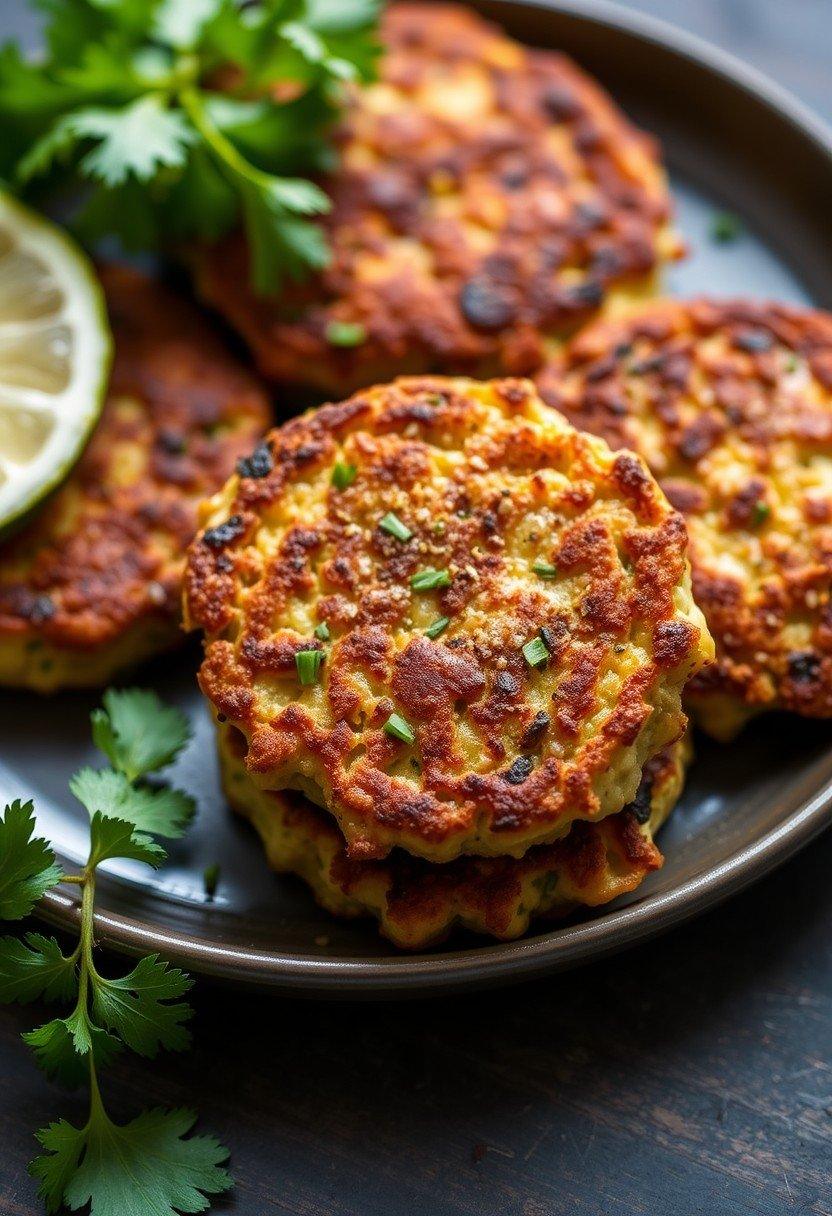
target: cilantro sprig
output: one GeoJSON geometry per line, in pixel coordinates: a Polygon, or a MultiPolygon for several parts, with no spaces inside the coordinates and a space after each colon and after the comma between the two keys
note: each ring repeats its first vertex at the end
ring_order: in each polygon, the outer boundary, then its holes
{"type": "Polygon", "coordinates": [[[45,58],[28,61],[13,42],[0,47],[0,120],[4,133],[0,155],[0,176],[21,192],[41,186],[67,200],[77,233],[89,241],[114,234],[127,250],[155,249],[193,239],[213,240],[241,222],[248,240],[252,286],[263,294],[326,264],[329,256],[323,232],[313,220],[330,209],[328,196],[306,176],[331,166],[333,154],[328,135],[340,107],[344,81],[371,79],[378,50],[375,34],[381,0],[125,0],[31,0],[48,14],[45,58]]]}
{"type": "Polygon", "coordinates": [[[27,916],[45,891],[61,882],[78,884],[82,891],[79,941],[68,955],[55,938],[35,932],[0,938],[0,1002],[47,1001],[72,1005],[70,1011],[23,1035],[40,1067],[51,1077],[71,1087],[87,1082],[90,1093],[89,1116],[80,1128],[61,1118],[35,1134],[44,1151],[29,1164],[49,1213],[91,1205],[94,1216],[122,1216],[129,1211],[152,1212],[158,1216],[205,1210],[208,1196],[226,1191],[233,1183],[223,1166],[229,1152],[211,1136],[188,1136],[197,1116],[192,1111],[153,1109],[122,1125],[109,1118],[101,1097],[99,1074],[125,1046],[145,1058],[154,1058],[160,1049],[181,1050],[189,1047],[191,1007],[182,999],[193,984],[189,976],[153,954],[143,958],[125,975],[113,978],[100,972],[94,957],[94,907],[97,865],[111,858],[132,858],[157,867],[167,856],[155,837],[181,837],[195,811],[191,797],[150,777],[173,761],[190,736],[187,721],[180,711],[164,705],[154,693],[135,689],[105,693],[104,707],[92,713],[93,739],[112,765],[104,769],[83,768],[71,779],[70,789],[90,815],[90,848],[87,862],[80,874],[63,873],[47,841],[36,836],[32,801],[10,803],[0,819],[0,918],[16,921],[27,916]]]}

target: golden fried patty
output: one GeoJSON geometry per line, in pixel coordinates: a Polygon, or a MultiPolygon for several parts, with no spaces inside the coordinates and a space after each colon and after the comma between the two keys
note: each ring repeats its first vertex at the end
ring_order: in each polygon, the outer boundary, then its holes
{"type": "Polygon", "coordinates": [[[374,916],[383,935],[400,947],[417,950],[441,941],[456,925],[504,940],[520,937],[535,917],[561,917],[581,906],[596,907],[637,888],[647,874],[661,866],[663,857],[652,840],[682,792],[688,743],[675,743],[648,761],[633,804],[597,823],[577,822],[558,843],[533,847],[521,859],[463,857],[439,866],[399,851],[382,861],[352,861],[334,821],[301,795],[262,791],[252,780],[236,750],[234,735],[221,727],[219,741],[223,786],[231,807],[250,820],[263,841],[269,865],[278,872],[297,874],[308,884],[320,905],[340,917],[374,916]]]}
{"type": "Polygon", "coordinates": [[[574,340],[561,365],[553,365],[540,382],[543,395],[577,425],[600,435],[616,448],[631,447],[644,457],[672,503],[686,515],[691,541],[694,594],[716,641],[717,657],[689,685],[688,702],[703,726],[718,737],[730,737],[754,712],[780,707],[816,718],[832,715],[832,316],[774,304],[698,300],[688,303],[665,301],[637,310],[628,318],[591,326],[574,340]]]}
{"type": "Polygon", "coordinates": [[[269,435],[259,476],[233,477],[209,507],[207,526],[191,547],[186,583],[186,620],[208,634],[199,683],[219,716],[244,734],[247,769],[262,789],[298,788],[337,817],[353,858],[384,857],[394,845],[442,862],[462,853],[516,854],[565,834],[574,818],[597,819],[618,811],[634,797],[646,761],[682,733],[681,688],[713,648],[691,596],[684,521],[669,505],[639,459],[577,432],[541,403],[529,382],[426,378],[402,379],[295,418],[269,435]]]}
{"type": "Polygon", "coordinates": [[[345,119],[336,134],[340,164],[322,183],[334,206],[324,225],[333,255],[329,268],[310,283],[286,290],[278,299],[258,299],[248,288],[247,253],[239,236],[225,242],[201,259],[200,290],[248,339],[262,372],[281,382],[337,395],[409,372],[527,375],[540,366],[549,337],[563,335],[609,300],[645,291],[661,261],[679,255],[680,244],[667,225],[671,206],[654,142],[631,126],[598,85],[562,54],[527,49],[461,6],[392,4],[383,18],[382,39],[385,48],[378,83],[351,93],[345,119]]]}
{"type": "Polygon", "coordinates": [[[215,332],[190,305],[150,279],[124,268],[106,267],[102,273],[115,340],[115,360],[105,410],[85,454],[60,491],[51,498],[28,527],[0,549],[0,683],[43,690],[105,683],[115,671],[173,644],[180,636],[180,599],[185,550],[195,531],[198,502],[223,484],[239,457],[250,452],[269,422],[268,401],[252,375],[230,355],[215,332]]]}

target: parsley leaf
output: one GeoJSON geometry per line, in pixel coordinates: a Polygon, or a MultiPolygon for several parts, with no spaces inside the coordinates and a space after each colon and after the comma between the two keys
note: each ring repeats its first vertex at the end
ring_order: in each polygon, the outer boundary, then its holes
{"type": "Polygon", "coordinates": [[[131,781],[169,765],[189,740],[191,733],[187,718],[180,710],[164,705],[154,692],[134,688],[123,690],[108,690],[103,697],[104,707],[92,713],[93,740],[97,747],[105,753],[113,766],[131,781]]]}
{"type": "Polygon", "coordinates": [[[76,1008],[68,1017],[54,1019],[31,1031],[22,1034],[22,1039],[32,1050],[38,1064],[48,1077],[70,1088],[76,1088],[88,1079],[90,1067],[88,1057],[91,1051],[96,1068],[106,1068],[121,1049],[119,1039],[91,1023],[82,1009],[76,1008]]]}
{"type": "Polygon", "coordinates": [[[94,867],[109,859],[120,858],[137,860],[156,868],[166,859],[166,852],[147,835],[134,831],[133,825],[125,820],[104,816],[99,812],[92,814],[90,831],[91,843],[88,865],[94,867]]]}
{"type": "Polygon", "coordinates": [[[65,957],[54,937],[47,938],[36,932],[28,932],[22,940],[12,937],[0,938],[0,1002],[7,1003],[19,1002],[24,1003],[40,999],[48,1001],[69,1000],[77,989],[76,955],[65,957]]]}
{"type": "MultiPolygon", "coordinates": [[[[32,803],[11,803],[0,823],[0,916],[16,918],[26,915],[46,888],[59,881],[78,884],[82,892],[79,941],[71,954],[65,956],[56,940],[31,931],[22,939],[0,937],[0,1001],[76,1000],[67,1016],[57,1017],[22,1035],[44,1073],[68,1086],[90,1085],[90,1114],[81,1129],[61,1119],[36,1134],[45,1151],[29,1167],[49,1212],[90,1205],[90,1216],[124,1216],[128,1211],[153,1216],[202,1211],[208,1206],[207,1196],[229,1189],[232,1179],[221,1166],[229,1152],[210,1136],[187,1137],[196,1117],[188,1111],[148,1111],[124,1126],[111,1122],[102,1103],[98,1075],[125,1046],[145,1057],[155,1057],[160,1049],[181,1050],[189,1047],[191,1007],[181,999],[193,985],[190,977],[154,954],[142,959],[123,977],[100,975],[94,960],[94,903],[97,866],[111,857],[130,858],[157,866],[166,856],[152,836],[180,837],[195,812],[194,801],[179,790],[143,783],[142,777],[170,763],[190,736],[187,721],[179,711],[165,706],[154,694],[135,689],[105,693],[104,707],[91,715],[94,740],[114,765],[106,770],[80,769],[69,785],[90,814],[90,847],[83,873],[63,876],[46,841],[32,837],[35,823],[32,803]]],[[[56,13],[74,0],[47,0],[56,13]]],[[[131,13],[144,0],[125,0],[131,13]]]]}
{"type": "Polygon", "coordinates": [[[40,0],[47,11],[47,53],[41,62],[27,62],[12,44],[0,49],[0,124],[4,130],[0,174],[23,190],[38,176],[68,199],[75,228],[90,241],[115,234],[129,249],[157,247],[198,238],[214,240],[236,225],[244,226],[250,247],[252,284],[260,292],[275,292],[286,278],[296,278],[327,265],[326,236],[313,220],[327,211],[329,202],[307,177],[334,163],[330,132],[342,100],[344,82],[372,80],[379,51],[376,35],[381,0],[172,0],[40,0]]]}
{"type": "Polygon", "coordinates": [[[25,803],[16,800],[7,806],[0,822],[0,920],[18,920],[27,916],[45,891],[61,881],[62,873],[47,842],[41,838],[33,838],[35,823],[33,804],[30,800],[25,803]]]}
{"type": "Polygon", "coordinates": [[[195,1113],[184,1109],[166,1111],[159,1109],[144,1112],[126,1126],[112,1123],[99,1102],[93,1104],[89,1124],[80,1130],[63,1119],[38,1132],[38,1139],[47,1152],[31,1163],[30,1172],[41,1181],[40,1193],[50,1213],[58,1210],[62,1199],[75,1210],[91,1202],[93,1216],[124,1216],[129,1212],[140,1212],[145,1216],[175,1216],[175,1211],[198,1212],[207,1206],[203,1194],[217,1194],[232,1186],[229,1174],[221,1167],[229,1152],[210,1135],[185,1138],[195,1122],[195,1113]]]}
{"type": "Polygon", "coordinates": [[[169,965],[154,954],[141,959],[132,972],[120,979],[108,979],[95,974],[93,992],[93,1013],[104,1026],[118,1034],[131,1049],[141,1056],[154,1057],[161,1047],[176,1051],[184,1050],[190,1045],[191,1035],[182,1023],[193,1014],[189,1004],[176,1000],[192,987],[193,981],[182,971],[169,965]]]}
{"type": "Polygon", "coordinates": [[[182,837],[196,810],[194,799],[180,791],[169,787],[133,786],[124,774],[111,769],[97,770],[85,768],[78,771],[70,780],[70,790],[92,815],[99,811],[117,819],[123,820],[144,832],[175,838],[182,837]]]}

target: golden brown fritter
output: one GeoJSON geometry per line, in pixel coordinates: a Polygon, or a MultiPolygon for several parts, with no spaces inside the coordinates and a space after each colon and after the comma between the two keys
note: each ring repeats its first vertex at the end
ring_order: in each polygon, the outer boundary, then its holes
{"type": "Polygon", "coordinates": [[[507,941],[525,933],[533,919],[563,917],[579,907],[597,907],[637,888],[647,875],[661,866],[663,859],[653,840],[681,793],[690,748],[686,741],[672,745],[647,762],[635,801],[629,807],[597,823],[577,822],[558,843],[533,847],[521,859],[463,857],[439,866],[399,851],[382,861],[353,861],[333,820],[301,795],[263,791],[252,780],[235,746],[234,735],[226,726],[218,733],[223,786],[232,808],[250,820],[261,837],[270,866],[278,872],[296,874],[308,884],[320,905],[342,917],[374,916],[383,935],[399,947],[419,950],[442,941],[455,925],[507,941]]]}
{"type": "Polygon", "coordinates": [[[783,708],[815,718],[832,715],[832,316],[776,304],[698,300],[690,302],[663,301],[640,309],[627,318],[591,326],[574,340],[560,365],[553,365],[539,383],[545,397],[579,426],[600,435],[616,448],[629,447],[643,455],[671,502],[686,515],[691,541],[694,594],[716,641],[717,658],[692,681],[686,699],[702,726],[717,737],[729,738],[749,716],[768,708],[783,708]]]}
{"type": "Polygon", "coordinates": [[[248,288],[247,254],[240,237],[230,239],[202,258],[198,276],[202,292],[248,340],[262,372],[281,383],[337,395],[411,371],[478,375],[527,375],[540,366],[550,338],[568,333],[605,303],[651,288],[658,265],[682,251],[669,226],[670,200],[654,141],[632,127],[601,88],[564,55],[525,48],[462,7],[402,3],[387,8],[381,33],[385,50],[378,83],[350,93],[346,115],[336,134],[340,165],[321,182],[334,205],[324,224],[333,255],[330,267],[310,283],[286,290],[278,299],[257,298],[248,288]]]}
{"type": "Polygon", "coordinates": [[[182,636],[180,622],[181,581],[186,547],[194,535],[198,503],[224,483],[239,456],[248,455],[270,420],[267,398],[253,376],[227,351],[218,335],[192,306],[152,280],[129,269],[112,266],[101,270],[115,339],[115,358],[107,402],[94,436],[76,469],[25,530],[0,548],[0,683],[44,690],[106,683],[113,673],[177,642],[182,636]]]}
{"type": "Polygon", "coordinates": [[[271,432],[262,477],[234,477],[209,506],[205,529],[191,547],[186,583],[186,620],[208,634],[199,683],[218,715],[245,735],[247,769],[262,788],[298,788],[337,817],[353,858],[383,857],[395,845],[437,861],[465,852],[515,855],[565,834],[573,818],[600,819],[633,799],[645,763],[684,731],[679,695],[686,680],[714,650],[690,594],[686,529],[640,461],[575,431],[539,401],[529,381],[482,382],[427,377],[404,379],[308,413],[271,432]],[[318,655],[324,661],[307,686],[299,678],[318,655]]]}

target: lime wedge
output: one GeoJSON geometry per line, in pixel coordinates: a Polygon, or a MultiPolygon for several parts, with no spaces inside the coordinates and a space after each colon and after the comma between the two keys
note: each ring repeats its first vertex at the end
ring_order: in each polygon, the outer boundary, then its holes
{"type": "Polygon", "coordinates": [[[53,224],[0,191],[0,536],[22,521],[29,511],[63,480],[79,456],[101,410],[110,362],[111,344],[103,295],[91,265],[71,239],[53,224]]]}

